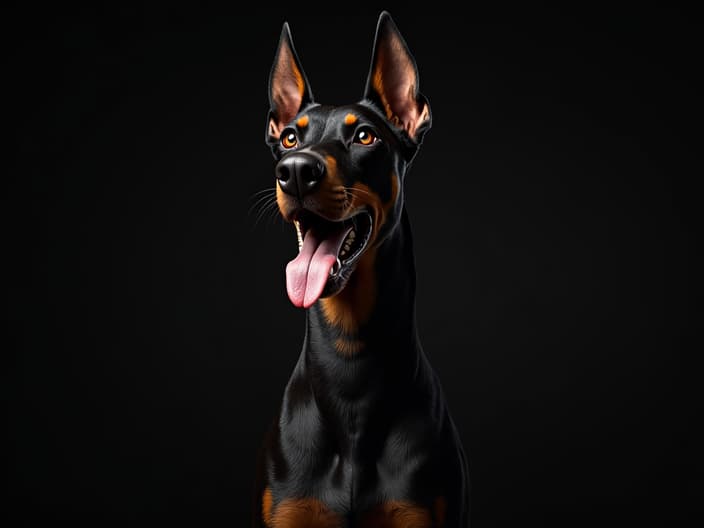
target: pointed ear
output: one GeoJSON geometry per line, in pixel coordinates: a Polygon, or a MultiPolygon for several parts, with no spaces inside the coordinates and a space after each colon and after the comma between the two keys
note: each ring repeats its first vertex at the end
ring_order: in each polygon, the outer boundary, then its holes
{"type": "Polygon", "coordinates": [[[419,143],[424,133],[430,128],[431,120],[430,108],[427,100],[419,91],[419,81],[416,63],[405,42],[388,12],[384,11],[380,15],[377,26],[371,66],[368,76],[365,93],[365,97],[377,105],[384,113],[393,125],[405,131],[412,140],[419,143]]]}
{"type": "Polygon", "coordinates": [[[277,141],[283,129],[304,106],[313,102],[313,97],[311,89],[294,48],[288,23],[284,23],[274,61],[269,78],[269,96],[270,108],[267,125],[267,141],[277,141]]]}

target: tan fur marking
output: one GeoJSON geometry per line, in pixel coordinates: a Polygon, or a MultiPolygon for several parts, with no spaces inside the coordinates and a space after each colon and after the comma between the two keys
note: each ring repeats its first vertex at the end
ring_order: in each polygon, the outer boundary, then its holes
{"type": "Polygon", "coordinates": [[[305,498],[301,499],[285,499],[276,507],[271,520],[271,528],[339,528],[341,525],[341,520],[339,516],[330,510],[320,501],[314,498],[305,498]]]}
{"type": "Polygon", "coordinates": [[[304,128],[308,126],[309,122],[309,116],[305,115],[299,118],[296,122],[297,126],[301,128],[304,128]]]}
{"type": "Polygon", "coordinates": [[[360,526],[364,528],[433,528],[433,522],[429,510],[407,501],[389,501],[380,505],[364,518],[360,526]]]}
{"type": "Polygon", "coordinates": [[[273,119],[271,119],[269,123],[269,135],[273,137],[278,137],[281,135],[282,129],[280,125],[273,119]]]}
{"type": "Polygon", "coordinates": [[[380,97],[382,105],[385,111],[387,117],[394,125],[398,125],[398,118],[394,116],[387,97],[385,93],[383,78],[383,58],[379,56],[373,76],[373,85],[375,90],[380,97]]]}
{"type": "Polygon", "coordinates": [[[389,100],[389,91],[399,92],[404,91],[414,100],[415,88],[415,84],[409,84],[409,86],[389,86],[384,76],[384,72],[391,68],[397,69],[402,67],[406,72],[403,78],[408,79],[415,79],[415,73],[402,43],[396,35],[391,35],[385,45],[381,46],[375,63],[375,67],[372,82],[374,88],[381,100],[382,105],[388,118],[395,127],[404,128],[404,125],[394,111],[389,100]],[[397,63],[387,67],[387,64],[392,61],[397,63]]]}
{"type": "Polygon", "coordinates": [[[276,122],[270,122],[270,133],[277,137],[288,122],[292,120],[299,109],[305,92],[305,82],[302,73],[296,64],[293,54],[289,46],[286,44],[281,47],[273,75],[271,93],[273,105],[276,111],[277,117],[276,122]]]}
{"type": "Polygon", "coordinates": [[[356,183],[352,186],[354,190],[358,190],[353,201],[353,207],[357,208],[364,205],[368,206],[371,210],[373,219],[373,226],[369,246],[374,246],[381,242],[377,239],[380,229],[386,222],[387,217],[398,196],[398,178],[393,172],[391,175],[391,197],[386,203],[382,203],[377,194],[366,185],[361,183],[356,183]]]}
{"type": "Polygon", "coordinates": [[[292,71],[296,81],[296,85],[301,99],[305,91],[305,84],[302,73],[297,66],[294,59],[292,54],[290,54],[290,67],[292,71]]]}
{"type": "Polygon", "coordinates": [[[263,494],[262,499],[262,517],[264,522],[266,526],[271,526],[272,516],[272,501],[273,503],[272,493],[270,488],[266,488],[263,494]]]}
{"type": "Polygon", "coordinates": [[[321,303],[323,314],[329,324],[339,327],[342,331],[348,334],[354,334],[362,323],[366,322],[371,314],[376,298],[376,283],[373,266],[376,250],[370,247],[360,259],[354,272],[343,290],[334,296],[322,299],[321,303]]]}
{"type": "Polygon", "coordinates": [[[290,215],[289,199],[285,193],[281,189],[279,183],[277,179],[276,186],[276,199],[279,210],[283,218],[290,222],[289,214],[290,215]]]}
{"type": "Polygon", "coordinates": [[[330,155],[325,155],[326,172],[326,176],[316,194],[319,208],[317,212],[329,218],[336,218],[341,217],[344,212],[344,188],[338,174],[338,167],[336,159],[330,155]]]}
{"type": "Polygon", "coordinates": [[[429,118],[429,108],[425,104],[421,110],[416,103],[417,81],[417,76],[412,60],[397,35],[393,35],[380,46],[375,63],[372,78],[372,86],[379,96],[382,105],[388,119],[394,126],[405,130],[411,138],[415,137],[418,126],[429,118]],[[384,75],[395,70],[392,74],[396,79],[387,80],[384,75]]]}
{"type": "Polygon", "coordinates": [[[357,116],[351,113],[347,113],[344,119],[344,123],[347,125],[351,125],[357,122],[357,116]]]}
{"type": "Polygon", "coordinates": [[[334,157],[330,155],[326,155],[325,158],[326,162],[326,166],[327,172],[331,179],[337,179],[337,162],[334,157]]]}
{"type": "Polygon", "coordinates": [[[340,354],[344,356],[349,357],[354,355],[358,353],[364,348],[364,344],[362,341],[354,339],[338,338],[335,342],[335,347],[340,354]]]}

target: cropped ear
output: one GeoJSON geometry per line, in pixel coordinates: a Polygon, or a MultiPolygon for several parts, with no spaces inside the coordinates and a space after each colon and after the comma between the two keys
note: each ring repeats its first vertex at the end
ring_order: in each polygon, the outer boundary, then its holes
{"type": "Polygon", "coordinates": [[[430,128],[431,122],[430,108],[427,100],[419,91],[419,78],[415,61],[404,40],[388,12],[384,11],[380,15],[377,26],[371,66],[367,80],[365,98],[377,105],[393,125],[405,131],[412,140],[419,144],[424,133],[430,128]]]}
{"type": "Polygon", "coordinates": [[[313,97],[311,89],[294,48],[288,23],[284,23],[273,65],[270,72],[269,83],[269,95],[270,109],[268,117],[266,134],[268,142],[277,141],[283,129],[303,107],[313,102],[313,97]]]}

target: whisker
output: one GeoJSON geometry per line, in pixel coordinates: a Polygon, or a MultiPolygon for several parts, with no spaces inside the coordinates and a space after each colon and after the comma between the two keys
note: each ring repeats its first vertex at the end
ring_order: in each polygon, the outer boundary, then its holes
{"type": "Polygon", "coordinates": [[[276,207],[277,203],[274,198],[270,198],[271,201],[262,204],[253,225],[253,229],[255,228],[265,215],[269,212],[272,207],[276,207]]]}
{"type": "Polygon", "coordinates": [[[353,193],[350,193],[347,198],[347,205],[348,207],[352,205],[352,204],[355,200],[363,204],[370,201],[368,197],[366,196],[353,193]]]}
{"type": "Polygon", "coordinates": [[[327,189],[325,190],[321,190],[318,194],[329,196],[334,196],[332,197],[339,196],[343,196],[347,193],[344,190],[334,191],[327,189]]]}
{"type": "Polygon", "coordinates": [[[374,197],[374,193],[367,191],[363,189],[351,187],[344,186],[344,190],[350,193],[350,194],[359,193],[363,193],[374,197]]]}
{"type": "Polygon", "coordinates": [[[271,208],[267,214],[267,219],[266,221],[272,226],[275,222],[278,215],[282,219],[282,217],[280,214],[280,209],[276,206],[271,208]]]}
{"type": "Polygon", "coordinates": [[[348,198],[350,197],[360,199],[358,200],[363,200],[367,197],[366,196],[354,193],[351,192],[348,196],[348,198]]]}
{"type": "Polygon", "coordinates": [[[374,193],[361,189],[356,188],[346,187],[346,191],[348,194],[348,200],[350,196],[357,199],[361,201],[365,200],[365,198],[369,197],[376,198],[376,195],[374,193]]]}
{"type": "Polygon", "coordinates": [[[266,217],[267,215],[267,222],[271,222],[272,221],[274,216],[279,212],[278,204],[276,202],[272,202],[267,208],[266,217]]]}
{"type": "Polygon", "coordinates": [[[253,223],[252,224],[252,229],[254,230],[257,226],[261,218],[263,213],[268,205],[268,203],[264,203],[259,209],[253,223]]]}
{"type": "Polygon", "coordinates": [[[276,191],[276,187],[271,187],[256,192],[252,194],[249,198],[252,199],[259,195],[263,193],[271,192],[272,191],[276,191]]]}
{"type": "Polygon", "coordinates": [[[260,196],[252,205],[249,209],[247,214],[248,216],[259,206],[264,202],[269,199],[275,198],[275,196],[271,194],[267,194],[269,195],[260,196]]]}

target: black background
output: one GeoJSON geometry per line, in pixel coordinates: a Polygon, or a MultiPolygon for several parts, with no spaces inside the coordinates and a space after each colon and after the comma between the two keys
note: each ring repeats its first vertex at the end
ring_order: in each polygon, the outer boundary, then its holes
{"type": "MultiPolygon", "coordinates": [[[[10,56],[5,73],[6,111],[18,120],[12,130],[13,163],[3,197],[10,351],[6,356],[8,515],[15,525],[68,520],[75,524],[241,526],[248,524],[253,457],[301,347],[304,316],[286,297],[283,269],[296,250],[293,231],[275,218],[250,210],[255,192],[273,186],[273,161],[264,141],[267,79],[283,20],[290,22],[295,44],[319,102],[338,104],[357,100],[362,95],[378,11],[369,7],[323,16],[317,8],[283,10],[263,5],[260,11],[125,8],[7,13],[10,56]]],[[[701,460],[701,373],[694,360],[701,352],[700,268],[694,258],[702,201],[693,184],[701,177],[697,46],[701,30],[691,13],[676,10],[608,9],[467,8],[466,14],[429,7],[390,10],[416,57],[423,91],[431,102],[435,122],[407,180],[407,202],[416,240],[419,332],[430,359],[439,372],[472,463],[474,526],[596,526],[677,525],[701,514],[704,491],[701,460]]]]}

